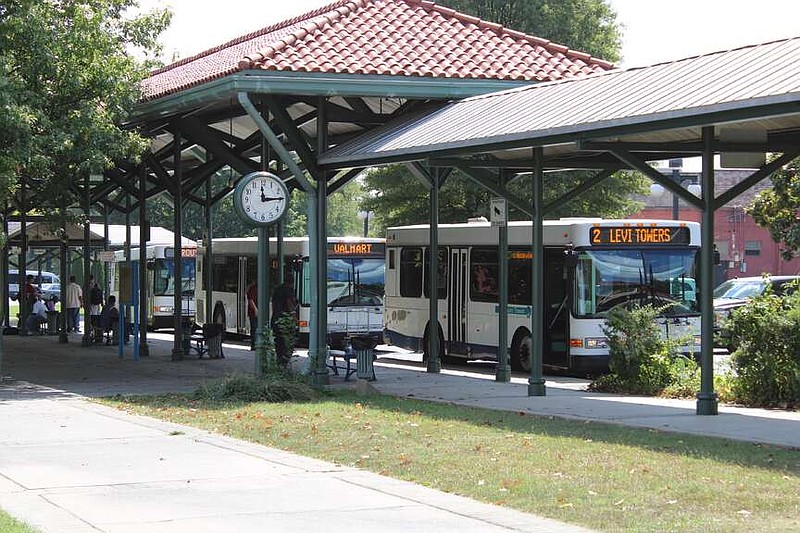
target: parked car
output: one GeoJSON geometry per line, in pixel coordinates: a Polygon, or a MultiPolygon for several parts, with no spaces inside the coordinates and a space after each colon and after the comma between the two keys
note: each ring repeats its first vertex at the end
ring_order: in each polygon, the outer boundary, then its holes
{"type": "MultiPolygon", "coordinates": [[[[53,294],[60,298],[60,280],[59,276],[51,272],[43,271],[30,271],[29,269],[26,273],[34,276],[33,283],[39,290],[46,300],[53,294]]],[[[19,296],[20,288],[20,282],[18,270],[10,269],[7,276],[9,291],[9,296],[12,300],[16,300],[19,296]]],[[[24,276],[22,282],[24,285],[24,276]]]]}
{"type": "Polygon", "coordinates": [[[754,297],[765,293],[770,286],[772,293],[778,295],[788,294],[797,289],[799,276],[760,276],[758,277],[747,277],[730,279],[719,285],[713,293],[715,346],[731,349],[731,333],[723,327],[724,322],[730,315],[732,311],[745,305],[754,297]]]}
{"type": "Polygon", "coordinates": [[[41,294],[44,300],[52,300],[57,303],[60,299],[61,291],[60,283],[53,283],[49,284],[42,284],[41,294]]]}

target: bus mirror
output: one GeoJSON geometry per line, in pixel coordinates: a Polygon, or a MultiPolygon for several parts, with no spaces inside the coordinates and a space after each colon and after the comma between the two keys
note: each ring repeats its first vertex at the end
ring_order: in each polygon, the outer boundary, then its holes
{"type": "Polygon", "coordinates": [[[721,263],[721,255],[719,251],[716,246],[717,245],[714,245],[713,256],[713,264],[718,267],[721,263]]]}
{"type": "Polygon", "coordinates": [[[564,253],[564,258],[565,264],[567,268],[572,269],[576,267],[578,263],[578,254],[574,250],[571,243],[566,246],[564,253]]]}

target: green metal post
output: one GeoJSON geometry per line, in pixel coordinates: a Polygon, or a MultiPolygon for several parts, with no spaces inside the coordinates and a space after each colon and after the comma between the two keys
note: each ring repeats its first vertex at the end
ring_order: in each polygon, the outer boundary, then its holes
{"type": "MultiPolygon", "coordinates": [[[[140,259],[139,264],[138,279],[140,288],[139,297],[139,330],[137,333],[139,340],[138,347],[140,357],[147,357],[150,355],[147,340],[147,328],[149,316],[149,306],[147,286],[147,262],[140,259]]],[[[149,222],[147,218],[146,202],[147,196],[147,168],[143,163],[139,169],[139,223],[140,229],[139,236],[140,250],[145,248],[148,242],[149,236],[149,222]]],[[[181,287],[179,283],[176,287],[181,287]]]]}
{"type": "Polygon", "coordinates": [[[266,330],[269,326],[269,312],[270,306],[268,285],[269,271],[269,229],[261,225],[258,229],[257,260],[257,295],[258,303],[257,326],[255,346],[255,375],[263,375],[264,371],[275,367],[274,353],[269,353],[266,345],[263,341],[266,330]]]}
{"type": "MultiPolygon", "coordinates": [[[[498,262],[499,270],[499,293],[498,340],[498,362],[495,379],[499,382],[509,382],[511,377],[511,370],[509,362],[508,343],[508,242],[507,213],[504,209],[503,220],[498,228],[499,252],[498,262]]],[[[506,182],[506,174],[501,169],[500,176],[500,186],[505,190],[506,182]]]]}
{"type": "MultiPolygon", "coordinates": [[[[312,382],[316,387],[328,384],[330,380],[326,364],[328,339],[327,304],[327,183],[328,174],[323,171],[317,174],[316,221],[315,232],[310,235],[309,239],[315,239],[317,246],[316,254],[313,259],[316,264],[316,278],[312,278],[318,294],[317,304],[318,308],[317,323],[310,323],[311,329],[310,334],[316,334],[319,349],[313,369],[312,382]]],[[[317,153],[321,154],[328,149],[328,136],[327,101],[325,97],[319,97],[317,109],[317,153]]]]}
{"type": "MultiPolygon", "coordinates": [[[[174,271],[176,279],[176,288],[173,299],[174,319],[174,342],[171,357],[171,361],[179,361],[183,359],[184,353],[182,340],[183,328],[181,312],[182,302],[182,291],[177,288],[181,286],[177,282],[182,271],[181,257],[182,221],[182,170],[181,151],[182,141],[180,134],[174,134],[173,163],[174,173],[173,178],[174,193],[173,197],[175,210],[173,219],[174,229],[174,271]]],[[[144,260],[146,255],[140,242],[140,260],[144,260]]]]}
{"type": "Polygon", "coordinates": [[[544,290],[543,267],[544,259],[543,236],[543,219],[542,215],[543,199],[543,151],[542,147],[536,147],[533,154],[534,166],[532,180],[533,196],[532,245],[532,302],[531,325],[531,369],[528,388],[528,396],[542,396],[546,395],[545,381],[543,377],[543,294],[544,290]]]}
{"type": "MultiPolygon", "coordinates": [[[[316,190],[312,188],[307,194],[307,210],[309,234],[309,258],[315,258],[319,255],[317,239],[314,236],[318,225],[317,220],[316,203],[317,205],[316,190]]],[[[313,379],[318,359],[323,359],[323,363],[327,357],[327,348],[325,343],[320,346],[317,335],[309,328],[309,338],[308,361],[306,369],[313,379]]],[[[310,291],[309,300],[309,325],[318,324],[318,316],[319,308],[318,303],[320,295],[317,294],[313,284],[317,277],[317,265],[316,261],[310,259],[308,264],[309,270],[309,279],[313,281],[309,286],[310,291]]]]}
{"type": "MultiPolygon", "coordinates": [[[[204,323],[212,323],[214,319],[213,314],[213,211],[213,207],[211,204],[211,176],[209,176],[206,183],[206,204],[204,213],[206,230],[204,243],[205,249],[203,259],[203,271],[205,290],[205,316],[204,323]]],[[[256,332],[251,332],[252,336],[256,332]]]]}
{"type": "Polygon", "coordinates": [[[701,230],[700,277],[700,301],[702,321],[701,326],[701,388],[697,398],[696,411],[698,415],[718,415],[718,399],[713,387],[713,296],[712,292],[713,282],[713,258],[715,193],[713,141],[714,137],[714,127],[704,127],[702,133],[703,144],[702,175],[702,186],[703,206],[701,230]]]}
{"type": "Polygon", "coordinates": [[[311,325],[312,329],[311,334],[316,335],[319,352],[315,362],[312,381],[316,386],[328,384],[330,380],[326,364],[328,339],[327,334],[328,325],[327,320],[327,233],[326,229],[327,211],[327,176],[323,173],[318,180],[317,193],[317,201],[316,232],[314,236],[317,244],[317,250],[314,260],[316,264],[316,278],[312,278],[312,283],[316,281],[317,305],[317,321],[315,326],[312,321],[311,325]]]}
{"type": "Polygon", "coordinates": [[[87,171],[84,178],[84,198],[85,202],[84,207],[85,214],[83,256],[83,268],[84,272],[83,279],[83,304],[84,321],[81,341],[81,345],[85,347],[91,346],[91,315],[90,288],[88,284],[91,273],[91,267],[90,256],[91,252],[90,241],[90,209],[91,205],[90,190],[90,177],[87,171]]]}
{"type": "Polygon", "coordinates": [[[443,347],[439,346],[438,323],[438,213],[439,179],[438,168],[430,173],[431,183],[429,198],[429,246],[428,250],[429,258],[428,284],[429,296],[429,324],[427,372],[436,373],[441,372],[441,354],[443,347]]]}

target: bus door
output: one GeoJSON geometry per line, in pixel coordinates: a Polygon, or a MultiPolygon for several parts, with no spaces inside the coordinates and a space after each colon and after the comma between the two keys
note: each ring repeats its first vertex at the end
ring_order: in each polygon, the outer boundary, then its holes
{"type": "Polygon", "coordinates": [[[567,289],[569,282],[565,265],[565,255],[562,249],[546,248],[545,253],[544,278],[544,292],[543,296],[545,313],[543,313],[544,325],[544,347],[543,360],[544,364],[561,367],[567,367],[569,362],[569,327],[570,305],[567,289]]]}
{"type": "Polygon", "coordinates": [[[254,278],[248,279],[248,263],[255,262],[255,258],[251,259],[245,255],[238,257],[238,272],[236,298],[236,331],[241,334],[245,333],[249,333],[249,321],[247,315],[247,305],[246,292],[249,285],[254,278]]]}
{"type": "Polygon", "coordinates": [[[467,353],[466,345],[468,341],[467,336],[467,301],[469,286],[469,280],[467,260],[468,248],[451,248],[450,255],[450,281],[451,285],[448,292],[448,322],[445,337],[448,350],[457,353],[467,353]]]}

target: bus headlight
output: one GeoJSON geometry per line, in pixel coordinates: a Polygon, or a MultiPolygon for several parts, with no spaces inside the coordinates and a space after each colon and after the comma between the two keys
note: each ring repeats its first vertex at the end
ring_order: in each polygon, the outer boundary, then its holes
{"type": "Polygon", "coordinates": [[[154,306],[153,308],[153,312],[156,313],[163,313],[172,314],[175,307],[171,306],[154,306]]]}
{"type": "Polygon", "coordinates": [[[584,342],[584,347],[587,349],[608,349],[607,338],[603,337],[601,338],[586,338],[584,342]]]}

